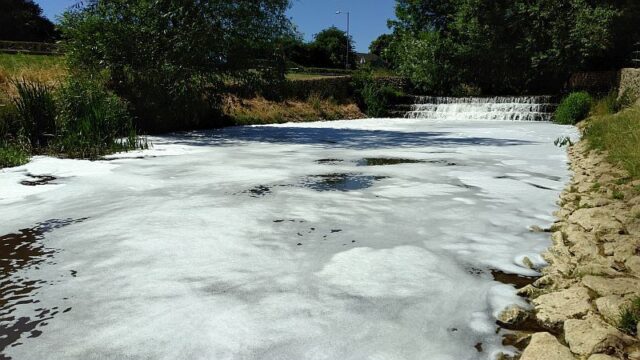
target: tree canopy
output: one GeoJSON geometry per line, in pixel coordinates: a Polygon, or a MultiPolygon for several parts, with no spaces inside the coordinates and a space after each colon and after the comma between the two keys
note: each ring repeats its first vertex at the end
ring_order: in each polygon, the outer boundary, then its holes
{"type": "MultiPolygon", "coordinates": [[[[156,0],[115,0],[105,1],[91,0],[84,7],[65,13],[61,23],[68,57],[74,68],[89,74],[106,73],[107,82],[118,94],[131,102],[144,127],[159,130],[171,129],[171,121],[188,113],[193,123],[186,126],[210,126],[211,110],[217,103],[216,99],[224,79],[255,82],[285,66],[277,64],[280,39],[290,33],[291,27],[285,12],[289,5],[289,0],[192,0],[188,1],[156,0]]],[[[278,75],[283,78],[283,69],[278,75]]]]}
{"type": "Polygon", "coordinates": [[[397,20],[390,23],[394,30],[393,51],[393,63],[400,72],[408,76],[425,91],[440,93],[452,93],[465,86],[479,89],[488,93],[515,92],[543,92],[557,90],[563,83],[570,72],[585,69],[598,69],[622,66],[631,45],[638,40],[640,35],[638,11],[640,4],[632,0],[398,0],[396,7],[397,20]]]}
{"type": "Polygon", "coordinates": [[[57,39],[58,34],[53,23],[42,15],[42,8],[31,0],[0,0],[0,40],[15,41],[45,42],[49,42],[57,39]]]}

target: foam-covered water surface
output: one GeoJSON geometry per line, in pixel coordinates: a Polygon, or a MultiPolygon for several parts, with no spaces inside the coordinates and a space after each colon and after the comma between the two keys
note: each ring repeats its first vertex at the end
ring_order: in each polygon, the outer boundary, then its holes
{"type": "MultiPolygon", "coordinates": [[[[45,260],[9,267],[0,275],[5,291],[0,294],[0,329],[20,329],[20,324],[49,308],[56,313],[31,321],[29,329],[1,339],[0,357],[21,360],[163,359],[232,359],[281,360],[414,359],[445,360],[490,359],[498,352],[515,350],[504,346],[494,318],[502,308],[515,302],[524,305],[513,286],[495,281],[491,272],[536,276],[521,263],[526,255],[535,265],[542,265],[540,254],[550,243],[548,234],[528,231],[533,224],[543,228],[551,224],[555,201],[570,176],[565,151],[552,145],[556,137],[577,135],[574,128],[539,122],[462,121],[442,122],[411,119],[372,119],[247,127],[152,138],[153,150],[114,155],[108,160],[95,162],[37,157],[25,166],[0,171],[0,239],[15,239],[22,229],[31,229],[52,219],[83,219],[41,231],[29,241],[30,249],[50,249],[45,260]],[[26,280],[37,279],[37,286],[22,294],[19,302],[6,303],[13,294],[9,284],[22,284],[26,280]],[[48,180],[29,187],[34,178],[48,180]]],[[[11,261],[11,243],[0,245],[2,261],[11,261]]]]}

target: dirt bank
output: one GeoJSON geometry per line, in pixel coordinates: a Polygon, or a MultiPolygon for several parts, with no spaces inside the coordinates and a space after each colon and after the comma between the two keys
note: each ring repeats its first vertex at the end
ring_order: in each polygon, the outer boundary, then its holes
{"type": "Polygon", "coordinates": [[[640,360],[640,340],[638,336],[637,317],[633,320],[632,302],[640,298],[640,181],[629,178],[626,172],[608,163],[604,154],[589,151],[585,139],[568,150],[574,177],[561,196],[559,203],[561,209],[556,212],[557,221],[551,229],[553,245],[544,256],[550,265],[542,271],[543,276],[534,283],[519,290],[521,294],[528,297],[534,307],[534,317],[547,332],[539,332],[532,335],[528,346],[522,354],[521,360],[587,359],[592,360],[633,359],[640,360]],[[626,324],[621,318],[624,311],[627,315],[626,324]]]}

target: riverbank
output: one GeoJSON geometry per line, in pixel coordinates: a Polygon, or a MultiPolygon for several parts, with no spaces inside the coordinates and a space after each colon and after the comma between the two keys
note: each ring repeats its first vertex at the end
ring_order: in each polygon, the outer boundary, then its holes
{"type": "MultiPolygon", "coordinates": [[[[543,256],[550,265],[542,270],[543,276],[534,283],[519,290],[520,294],[527,296],[533,305],[536,322],[549,332],[534,333],[520,360],[580,359],[599,360],[629,359],[634,360],[640,359],[640,340],[638,336],[638,326],[640,290],[640,182],[629,163],[617,158],[612,152],[628,145],[628,141],[616,143],[609,141],[605,148],[594,141],[603,137],[593,131],[601,131],[603,122],[610,122],[609,126],[616,126],[627,113],[604,117],[593,117],[579,126],[585,136],[583,140],[569,148],[568,152],[574,177],[559,199],[561,208],[556,213],[557,221],[551,228],[553,245],[543,256]]],[[[638,136],[638,118],[634,120],[634,125],[627,128],[627,134],[638,136]]],[[[633,152],[626,152],[628,157],[633,157],[633,152]]],[[[637,111],[637,107],[625,111],[637,111]]]]}

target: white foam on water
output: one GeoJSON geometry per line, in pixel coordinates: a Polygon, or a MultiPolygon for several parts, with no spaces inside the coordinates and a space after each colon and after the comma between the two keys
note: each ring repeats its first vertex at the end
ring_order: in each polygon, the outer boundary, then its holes
{"type": "Polygon", "coordinates": [[[490,269],[526,275],[536,274],[522,264],[524,256],[541,266],[540,254],[550,243],[548,234],[529,232],[529,225],[548,226],[561,188],[569,179],[565,151],[552,145],[557,136],[578,136],[574,128],[545,123],[519,122],[449,122],[406,119],[372,119],[232,128],[217,131],[153,138],[154,150],[112,156],[113,160],[92,162],[38,157],[26,166],[0,171],[0,234],[11,233],[49,219],[87,219],[46,233],[42,244],[58,251],[49,262],[21,270],[13,276],[48,281],[30,297],[40,302],[15,306],[14,317],[33,317],[39,308],[72,309],[49,318],[39,337],[21,336],[20,345],[3,350],[14,359],[293,359],[427,359],[434,360],[489,359],[499,351],[506,351],[496,330],[495,317],[507,304],[522,303],[512,287],[492,280],[490,269]],[[358,166],[358,160],[372,157],[407,158],[426,162],[383,166],[358,166]],[[19,185],[26,173],[55,175],[57,184],[31,187],[19,185]],[[317,191],[331,185],[315,175],[339,174],[347,191],[317,191]],[[318,163],[319,159],[342,159],[334,164],[318,163]],[[473,347],[482,342],[482,353],[473,347]],[[316,188],[304,186],[319,181],[316,188]]]}

